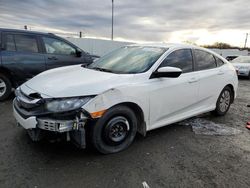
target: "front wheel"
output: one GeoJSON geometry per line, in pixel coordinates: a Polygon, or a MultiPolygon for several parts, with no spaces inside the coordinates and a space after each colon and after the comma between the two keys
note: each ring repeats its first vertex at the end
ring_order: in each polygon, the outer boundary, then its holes
{"type": "Polygon", "coordinates": [[[220,94],[216,104],[216,108],[213,112],[214,114],[218,116],[222,116],[226,114],[230,107],[233,95],[233,93],[231,92],[233,92],[229,86],[226,86],[222,91],[220,94]]]}
{"type": "Polygon", "coordinates": [[[127,148],[133,141],[135,137],[137,130],[137,120],[136,116],[133,111],[129,108],[125,106],[115,106],[107,111],[97,122],[92,128],[92,132],[91,136],[92,142],[95,148],[100,152],[104,154],[114,153],[119,152],[127,148]]]}

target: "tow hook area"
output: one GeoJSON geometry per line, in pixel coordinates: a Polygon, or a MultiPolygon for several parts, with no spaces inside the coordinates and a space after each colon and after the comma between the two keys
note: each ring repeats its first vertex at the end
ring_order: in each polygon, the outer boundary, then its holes
{"type": "Polygon", "coordinates": [[[88,118],[81,112],[80,115],[80,117],[76,117],[76,123],[74,123],[73,130],[74,131],[68,132],[66,133],[71,135],[70,136],[66,136],[70,138],[71,138],[72,143],[73,143],[78,147],[82,149],[86,148],[86,142],[85,129],[84,127],[86,123],[88,118]]]}
{"type": "Polygon", "coordinates": [[[29,129],[27,130],[28,134],[33,141],[40,141],[46,134],[47,133],[51,133],[55,136],[60,136],[61,138],[62,134],[67,141],[72,141],[77,147],[82,148],[86,148],[85,129],[84,127],[88,119],[88,118],[83,112],[79,112],[73,120],[59,120],[48,118],[37,118],[37,128],[33,129],[29,129]]]}

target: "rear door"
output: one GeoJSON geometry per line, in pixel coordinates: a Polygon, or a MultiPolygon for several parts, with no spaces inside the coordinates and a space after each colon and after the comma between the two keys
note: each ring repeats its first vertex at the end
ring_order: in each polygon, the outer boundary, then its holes
{"type": "Polygon", "coordinates": [[[67,42],[58,38],[51,36],[43,36],[41,38],[45,52],[46,60],[46,68],[49,69],[65,66],[88,63],[86,64],[88,64],[92,62],[92,60],[91,56],[82,51],[81,56],[77,55],[77,51],[81,50],[67,42]]]}
{"type": "Polygon", "coordinates": [[[41,53],[41,47],[39,44],[37,36],[32,34],[13,33],[3,32],[3,44],[4,42],[3,48],[1,52],[2,60],[2,65],[6,68],[11,71],[14,80],[21,83],[33,77],[41,72],[45,71],[45,58],[43,53],[41,53]]]}
{"type": "Polygon", "coordinates": [[[224,86],[223,85],[225,81],[223,78],[224,73],[223,66],[219,66],[224,62],[220,62],[218,59],[216,62],[216,59],[214,55],[206,51],[201,50],[197,49],[194,49],[195,60],[196,66],[196,70],[199,74],[200,79],[199,94],[199,104],[202,110],[203,109],[210,108],[214,106],[220,93],[224,86]]]}

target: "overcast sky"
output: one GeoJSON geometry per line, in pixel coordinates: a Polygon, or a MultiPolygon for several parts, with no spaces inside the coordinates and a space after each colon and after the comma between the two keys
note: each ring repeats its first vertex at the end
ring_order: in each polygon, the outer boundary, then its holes
{"type": "MultiPolygon", "coordinates": [[[[119,40],[138,41],[175,42],[190,41],[199,44],[211,44],[217,41],[222,42],[226,42],[235,45],[243,46],[246,32],[250,32],[250,12],[249,10],[250,4],[249,0],[210,0],[208,1],[198,0],[120,0],[114,0],[115,7],[114,22],[114,39],[119,40]]],[[[0,0],[0,27],[21,29],[26,24],[30,30],[47,31],[58,33],[75,33],[81,31],[88,37],[95,37],[110,38],[111,32],[111,0],[0,0]]]]}

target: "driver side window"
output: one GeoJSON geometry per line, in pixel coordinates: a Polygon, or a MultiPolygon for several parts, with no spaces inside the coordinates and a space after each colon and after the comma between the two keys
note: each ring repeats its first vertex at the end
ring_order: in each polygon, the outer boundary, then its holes
{"type": "Polygon", "coordinates": [[[69,55],[74,55],[76,53],[76,49],[71,46],[63,41],[53,38],[47,37],[43,37],[43,41],[45,46],[46,52],[46,53],[51,54],[69,55]]]}
{"type": "Polygon", "coordinates": [[[161,67],[165,67],[167,66],[179,68],[184,72],[182,73],[192,72],[193,70],[193,59],[191,49],[179,49],[181,50],[177,50],[168,55],[165,60],[164,60],[160,66],[161,67]]]}

